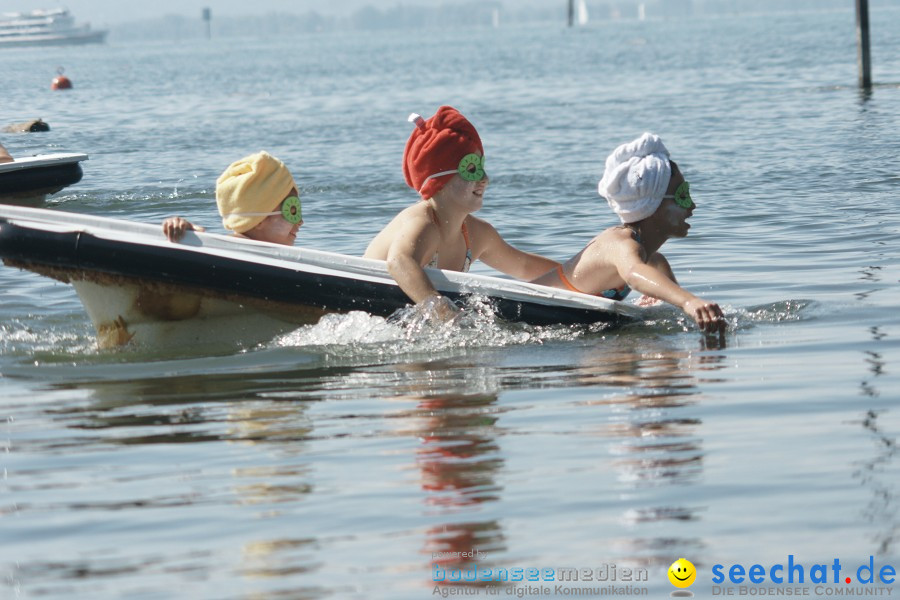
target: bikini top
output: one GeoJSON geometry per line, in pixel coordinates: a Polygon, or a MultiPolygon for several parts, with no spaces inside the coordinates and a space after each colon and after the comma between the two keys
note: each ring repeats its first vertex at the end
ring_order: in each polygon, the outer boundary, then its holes
{"type": "MultiPolygon", "coordinates": [[[[617,288],[612,288],[604,290],[597,294],[588,294],[613,300],[622,301],[630,294],[631,289],[628,285],[623,283],[623,285],[617,288]]],[[[569,290],[581,293],[585,293],[575,287],[568,279],[565,275],[562,265],[556,266],[556,272],[564,286],[569,290]]],[[[632,237],[636,242],[641,243],[640,234],[636,231],[632,229],[632,237]]]]}
{"type": "MultiPolygon", "coordinates": [[[[469,271],[472,260],[472,250],[467,228],[464,221],[460,229],[466,245],[466,254],[463,266],[461,272],[466,273],[469,271]]],[[[425,266],[429,267],[438,268],[439,255],[436,251],[431,261],[425,266]]],[[[436,217],[433,212],[431,214],[433,222],[437,225],[436,217]]]]}

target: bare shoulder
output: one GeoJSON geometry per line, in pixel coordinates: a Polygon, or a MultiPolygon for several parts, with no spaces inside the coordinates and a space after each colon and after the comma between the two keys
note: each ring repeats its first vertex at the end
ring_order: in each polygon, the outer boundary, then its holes
{"type": "Polygon", "coordinates": [[[497,231],[491,224],[484,220],[468,214],[464,222],[473,251],[474,257],[479,257],[486,252],[503,247],[505,242],[497,231]]]}
{"type": "Polygon", "coordinates": [[[395,241],[402,237],[414,237],[427,230],[432,223],[422,203],[418,203],[404,209],[393,218],[375,237],[370,243],[366,250],[364,257],[384,260],[395,241]]]}
{"type": "Polygon", "coordinates": [[[607,252],[612,247],[616,246],[636,244],[629,229],[617,226],[606,229],[593,238],[585,248],[586,250],[607,252]]]}
{"type": "Polygon", "coordinates": [[[430,215],[427,205],[422,202],[418,202],[403,209],[392,219],[392,223],[398,222],[419,221],[423,220],[431,222],[430,215]]]}
{"type": "Polygon", "coordinates": [[[614,226],[605,230],[595,237],[582,252],[589,256],[599,256],[604,258],[606,263],[614,257],[633,256],[638,256],[641,260],[645,260],[645,253],[642,245],[635,239],[633,231],[629,228],[620,226],[614,226]]]}
{"type": "Polygon", "coordinates": [[[619,225],[611,227],[602,232],[598,237],[602,236],[611,242],[631,244],[632,243],[637,244],[634,231],[628,227],[619,225]]]}
{"type": "Polygon", "coordinates": [[[434,225],[427,207],[421,202],[406,208],[396,215],[384,229],[382,233],[396,234],[402,231],[417,230],[424,230],[434,225]]]}
{"type": "Polygon", "coordinates": [[[496,234],[496,229],[491,224],[484,220],[470,214],[465,217],[464,223],[470,233],[475,235],[496,234]]]}

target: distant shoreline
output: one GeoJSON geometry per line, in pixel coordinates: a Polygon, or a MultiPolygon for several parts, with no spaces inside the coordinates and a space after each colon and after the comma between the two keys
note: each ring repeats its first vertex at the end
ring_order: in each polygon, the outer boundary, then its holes
{"type": "MultiPolygon", "coordinates": [[[[210,24],[211,36],[224,38],[301,34],[334,31],[416,30],[439,28],[491,27],[546,23],[566,24],[566,2],[559,0],[550,7],[546,4],[531,6],[494,0],[486,2],[443,3],[437,6],[398,4],[389,8],[362,7],[346,16],[317,11],[293,12],[273,11],[262,14],[238,16],[217,14],[214,9],[210,24]]],[[[787,7],[779,0],[588,0],[589,25],[639,19],[638,5],[644,5],[642,13],[647,20],[705,17],[844,11],[853,12],[853,5],[845,0],[795,0],[787,7]]],[[[201,39],[207,37],[207,23],[203,21],[201,11],[194,15],[170,14],[156,18],[126,21],[110,25],[110,41],[201,39]]],[[[872,10],[900,8],[900,0],[871,0],[872,10]]]]}

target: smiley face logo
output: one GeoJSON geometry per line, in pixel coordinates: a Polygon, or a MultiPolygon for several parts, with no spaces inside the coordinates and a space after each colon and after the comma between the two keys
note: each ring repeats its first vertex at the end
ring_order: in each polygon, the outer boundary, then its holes
{"type": "Polygon", "coordinates": [[[697,572],[693,564],[684,558],[680,558],[669,567],[667,574],[670,581],[675,587],[682,588],[687,588],[695,581],[697,572]]]}

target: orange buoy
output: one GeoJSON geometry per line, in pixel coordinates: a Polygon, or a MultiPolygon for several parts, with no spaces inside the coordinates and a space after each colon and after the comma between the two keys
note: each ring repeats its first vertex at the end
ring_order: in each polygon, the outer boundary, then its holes
{"type": "Polygon", "coordinates": [[[51,85],[51,89],[54,90],[71,89],[72,85],[71,81],[63,75],[64,70],[61,66],[57,70],[57,77],[54,78],[51,85]]]}

